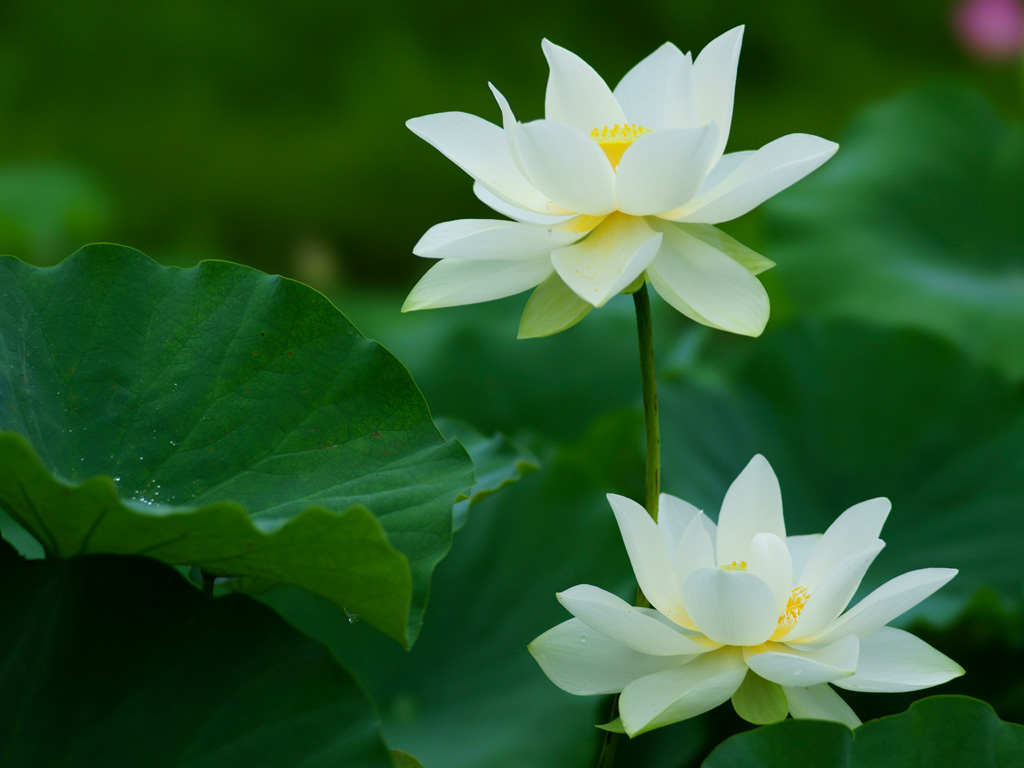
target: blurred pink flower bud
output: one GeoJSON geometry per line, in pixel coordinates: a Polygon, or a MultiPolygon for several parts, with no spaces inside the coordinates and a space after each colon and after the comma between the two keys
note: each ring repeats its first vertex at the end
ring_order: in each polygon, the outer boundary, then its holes
{"type": "Polygon", "coordinates": [[[1024,44],[1024,8],[1019,0],[966,0],[954,10],[955,29],[962,44],[972,53],[982,58],[996,60],[1012,58],[1019,54],[1024,44]]]}

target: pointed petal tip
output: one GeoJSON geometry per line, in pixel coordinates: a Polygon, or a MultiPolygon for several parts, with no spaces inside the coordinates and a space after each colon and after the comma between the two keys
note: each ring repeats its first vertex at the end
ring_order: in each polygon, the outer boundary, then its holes
{"type": "Polygon", "coordinates": [[[771,466],[770,463],[763,454],[757,453],[749,461],[744,471],[751,468],[762,468],[766,469],[774,475],[774,471],[771,466]]]}
{"type": "Polygon", "coordinates": [[[719,36],[719,38],[726,38],[729,36],[735,36],[737,46],[741,43],[745,33],[745,24],[740,24],[719,36]]]}

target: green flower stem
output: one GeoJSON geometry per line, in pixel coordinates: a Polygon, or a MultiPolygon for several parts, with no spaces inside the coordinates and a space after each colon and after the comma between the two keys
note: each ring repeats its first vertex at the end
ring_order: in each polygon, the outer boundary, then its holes
{"type": "MultiPolygon", "coordinates": [[[[645,507],[654,521],[658,521],[658,506],[660,491],[660,437],[653,344],[653,330],[649,294],[644,282],[637,291],[633,293],[637,322],[646,435],[646,474],[645,507]]],[[[614,757],[620,734],[606,731],[598,761],[597,768],[612,768],[614,757]]],[[[638,587],[635,605],[646,608],[650,605],[642,591],[638,587]]],[[[618,716],[618,697],[615,696],[608,721],[614,721],[618,716]]]]}
{"type": "Polygon", "coordinates": [[[654,521],[658,521],[658,504],[660,492],[660,437],[653,343],[653,332],[649,295],[645,282],[633,295],[636,313],[640,356],[641,377],[646,433],[646,480],[645,507],[654,521]]]}

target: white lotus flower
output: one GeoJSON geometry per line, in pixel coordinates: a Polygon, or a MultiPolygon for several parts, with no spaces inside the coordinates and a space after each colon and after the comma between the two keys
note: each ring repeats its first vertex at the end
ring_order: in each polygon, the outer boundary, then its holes
{"type": "Polygon", "coordinates": [[[414,248],[416,255],[439,260],[412,290],[402,311],[474,303],[505,297],[538,286],[524,312],[519,337],[548,335],[568,328],[618,293],[636,289],[644,278],[675,308],[701,324],[751,336],[760,335],[769,316],[768,296],[755,276],[774,264],[711,226],[741,216],[823,164],[838,149],[835,143],[803,133],[784,136],[755,151],[724,154],[731,123],[736,70],[743,30],[740,26],[712,41],[695,60],[668,42],[634,67],[612,91],[591,67],[574,54],[545,40],[542,47],[550,67],[544,119],[519,124],[503,96],[491,86],[503,117],[503,128],[466,113],[450,112],[411,119],[407,125],[475,179],[474,191],[485,204],[513,220],[460,220],[431,227],[414,248]]]}
{"type": "Polygon", "coordinates": [[[580,695],[619,693],[620,726],[631,736],[701,714],[730,699],[739,716],[758,725],[781,720],[788,716],[833,720],[855,727],[861,722],[829,684],[849,690],[873,692],[911,691],[940,684],[964,673],[960,666],[913,635],[884,625],[941,588],[957,571],[931,567],[906,573],[882,585],[849,610],[845,610],[870,564],[885,544],[877,537],[891,507],[887,499],[873,499],[848,508],[823,534],[786,536],[778,481],[765,458],[756,455],[727,490],[717,526],[689,503],[662,494],[658,524],[636,503],[622,496],[608,495],[639,585],[653,607],[640,609],[597,587],[581,584],[557,595],[560,603],[576,616],[535,639],[529,649],[550,679],[563,690],[580,695]]]}

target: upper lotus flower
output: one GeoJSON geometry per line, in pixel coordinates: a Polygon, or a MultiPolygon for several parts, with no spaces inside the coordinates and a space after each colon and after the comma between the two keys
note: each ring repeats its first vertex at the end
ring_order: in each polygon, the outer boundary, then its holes
{"type": "Polygon", "coordinates": [[[956,574],[954,569],[928,568],[905,573],[876,589],[844,614],[869,565],[885,544],[877,537],[891,507],[886,499],[873,499],[848,508],[823,534],[786,536],[778,481],[767,461],[758,454],[728,488],[716,526],[694,507],[672,496],[661,495],[658,524],[638,504],[620,496],[608,495],[637,579],[653,608],[638,608],[595,586],[579,585],[557,595],[560,602],[576,617],[542,634],[529,648],[550,679],[568,692],[581,695],[620,692],[621,727],[631,736],[703,713],[731,698],[738,715],[758,725],[781,720],[788,716],[835,720],[855,728],[861,721],[828,684],[855,691],[882,692],[910,691],[937,685],[963,673],[957,664],[908,632],[884,626],[942,586],[956,574]]]}
{"type": "Polygon", "coordinates": [[[524,310],[519,337],[542,336],[564,330],[620,292],[635,290],[645,278],[676,309],[704,325],[753,336],[761,334],[769,314],[768,296],[754,275],[774,265],[711,225],[741,216],[823,164],[838,146],[815,136],[795,133],[770,142],[759,150],[724,154],[731,123],[736,71],[743,30],[740,26],[712,41],[695,60],[668,42],[634,67],[612,91],[598,74],[578,56],[545,40],[542,46],[550,67],[544,119],[519,124],[504,97],[491,86],[503,117],[503,128],[466,113],[451,112],[410,119],[408,126],[473,177],[476,195],[494,210],[514,220],[455,220],[432,227],[413,249],[418,256],[441,259],[412,290],[402,310],[469,304],[504,297],[539,285],[524,310]]]}

